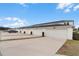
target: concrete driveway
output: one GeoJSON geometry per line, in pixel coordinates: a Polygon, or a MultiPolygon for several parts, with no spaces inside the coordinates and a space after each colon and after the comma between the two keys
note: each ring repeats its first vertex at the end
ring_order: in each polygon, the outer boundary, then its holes
{"type": "Polygon", "coordinates": [[[0,50],[1,54],[0,55],[7,56],[51,56],[55,55],[56,51],[63,45],[66,40],[64,39],[48,38],[49,37],[40,37],[42,38],[38,38],[24,39],[25,40],[21,39],[23,40],[18,40],[6,41],[0,42],[0,50]]]}

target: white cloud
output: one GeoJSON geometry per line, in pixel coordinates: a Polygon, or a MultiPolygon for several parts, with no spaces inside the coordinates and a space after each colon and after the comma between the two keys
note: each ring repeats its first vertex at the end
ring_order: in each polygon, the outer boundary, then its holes
{"type": "Polygon", "coordinates": [[[21,22],[13,22],[15,23],[10,23],[3,26],[8,27],[13,27],[11,28],[19,27],[26,26],[25,23],[21,22]]]}
{"type": "Polygon", "coordinates": [[[79,28],[79,24],[77,24],[76,23],[75,28],[79,28]]]}
{"type": "Polygon", "coordinates": [[[28,6],[24,3],[18,3],[22,6],[25,7],[28,6]]]}
{"type": "Polygon", "coordinates": [[[20,27],[29,25],[29,22],[28,24],[27,20],[15,17],[4,17],[6,18],[2,18],[0,19],[8,22],[5,24],[3,21],[4,24],[1,26],[8,27],[12,27],[12,28],[16,27],[20,27]],[[8,20],[9,21],[7,21],[7,20],[8,20]]]}
{"type": "Polygon", "coordinates": [[[75,11],[79,9],[79,5],[76,5],[73,10],[75,11]]]}
{"type": "Polygon", "coordinates": [[[19,19],[16,17],[7,17],[2,19],[12,21],[15,21],[19,19]]]}
{"type": "Polygon", "coordinates": [[[20,19],[16,17],[12,17],[12,20],[16,21],[16,20],[20,19]]]}
{"type": "Polygon", "coordinates": [[[63,11],[66,13],[70,12],[70,9],[67,9],[63,11]]]}
{"type": "Polygon", "coordinates": [[[63,9],[65,13],[69,13],[69,12],[78,10],[79,8],[79,4],[69,3],[59,3],[56,8],[57,9],[59,9],[63,11],[63,9]]]}
{"type": "Polygon", "coordinates": [[[57,7],[57,9],[63,9],[68,6],[72,4],[70,3],[59,3],[57,7]]]}
{"type": "Polygon", "coordinates": [[[6,20],[12,20],[11,17],[5,17],[7,18],[3,18],[6,20]]]}
{"type": "Polygon", "coordinates": [[[75,4],[71,3],[71,4],[66,7],[68,8],[73,8],[75,4]]]}

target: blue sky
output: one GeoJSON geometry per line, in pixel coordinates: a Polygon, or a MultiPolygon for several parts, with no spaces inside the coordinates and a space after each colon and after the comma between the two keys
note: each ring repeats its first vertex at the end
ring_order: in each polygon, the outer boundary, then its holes
{"type": "Polygon", "coordinates": [[[9,27],[16,27],[27,26],[39,23],[43,23],[48,22],[60,20],[74,20],[75,22],[75,26],[78,27],[79,25],[79,4],[78,3],[74,4],[76,3],[71,4],[73,3],[25,3],[27,4],[23,3],[0,3],[0,26],[9,27]]]}

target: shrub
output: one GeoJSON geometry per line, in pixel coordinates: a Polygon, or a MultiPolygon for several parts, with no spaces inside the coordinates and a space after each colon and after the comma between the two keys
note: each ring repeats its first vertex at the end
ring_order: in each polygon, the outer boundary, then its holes
{"type": "Polygon", "coordinates": [[[75,40],[79,40],[79,32],[73,32],[73,39],[75,40]]]}

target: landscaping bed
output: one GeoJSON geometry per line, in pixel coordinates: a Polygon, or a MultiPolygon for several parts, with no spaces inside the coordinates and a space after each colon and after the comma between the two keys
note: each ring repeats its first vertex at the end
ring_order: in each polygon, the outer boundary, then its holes
{"type": "Polygon", "coordinates": [[[72,56],[79,56],[79,40],[67,40],[63,46],[57,51],[57,54],[65,55],[72,56]]]}

